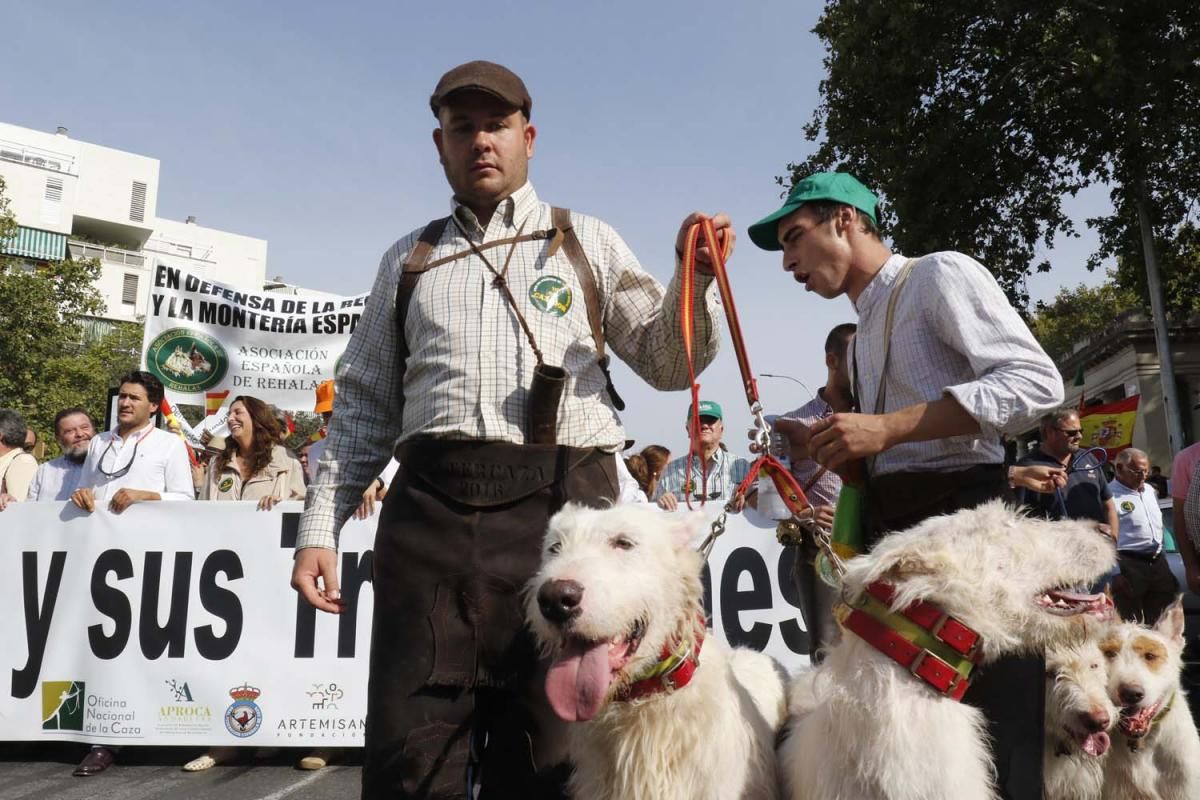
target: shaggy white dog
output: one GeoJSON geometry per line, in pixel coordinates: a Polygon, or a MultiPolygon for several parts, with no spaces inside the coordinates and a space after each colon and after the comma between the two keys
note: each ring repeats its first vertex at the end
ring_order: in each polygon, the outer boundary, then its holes
{"type": "Polygon", "coordinates": [[[1160,616],[1153,628],[1127,623],[1116,626],[1101,640],[1100,647],[1108,660],[1110,698],[1121,707],[1117,736],[1105,770],[1104,798],[1114,800],[1195,800],[1200,797],[1200,741],[1184,691],[1180,687],[1181,656],[1184,644],[1184,613],[1178,600],[1160,616]]]}
{"type": "Polygon", "coordinates": [[[1074,646],[1050,648],[1046,655],[1046,731],[1044,743],[1044,796],[1046,800],[1100,800],[1104,777],[1104,766],[1111,744],[1109,733],[1116,724],[1118,710],[1108,697],[1106,661],[1094,637],[1074,646]]]}
{"type": "Polygon", "coordinates": [[[707,798],[714,800],[768,799],[778,797],[774,749],[776,734],[786,715],[785,677],[773,659],[752,650],[730,649],[705,630],[701,582],[702,558],[689,544],[707,522],[703,514],[665,514],[651,507],[630,505],[598,510],[569,505],[550,520],[540,570],[527,587],[526,618],[552,661],[546,680],[546,692],[551,706],[569,725],[569,753],[575,767],[569,787],[573,797],[589,800],[641,798],[660,800],[707,798]],[[666,688],[658,672],[677,663],[667,682],[691,681],[677,688],[666,688]]]}
{"type": "MultiPolygon", "coordinates": [[[[883,581],[895,588],[890,607],[898,611],[919,600],[934,605],[979,634],[978,661],[984,665],[1007,654],[1037,652],[1071,637],[1082,638],[1084,616],[1110,614],[1102,597],[1065,591],[1088,584],[1116,561],[1112,540],[1087,522],[1053,523],[1022,517],[998,502],[925,521],[912,529],[885,537],[869,554],[851,560],[843,580],[843,599],[853,607],[864,603],[868,585],[883,581]]],[[[979,800],[994,798],[994,777],[982,714],[978,710],[945,697],[848,629],[809,684],[803,680],[792,705],[793,723],[780,748],[780,767],[788,796],[800,800],[979,800]]]]}

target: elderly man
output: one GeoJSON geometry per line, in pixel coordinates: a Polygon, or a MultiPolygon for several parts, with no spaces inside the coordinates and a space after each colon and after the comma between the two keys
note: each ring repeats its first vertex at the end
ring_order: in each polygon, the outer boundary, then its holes
{"type": "Polygon", "coordinates": [[[1164,539],[1162,516],[1156,491],[1146,480],[1149,469],[1149,459],[1146,453],[1136,448],[1129,448],[1119,453],[1115,461],[1115,476],[1109,487],[1116,510],[1119,527],[1117,550],[1120,573],[1113,583],[1113,599],[1122,619],[1153,624],[1164,609],[1173,602],[1180,587],[1163,554],[1164,539]]]}
{"type": "Polygon", "coordinates": [[[12,409],[0,408],[0,511],[9,503],[24,501],[27,497],[30,485],[38,469],[37,461],[30,452],[34,446],[28,442],[30,431],[21,415],[12,409]]]}
{"type": "Polygon", "coordinates": [[[63,455],[40,466],[31,486],[29,499],[35,501],[64,501],[69,499],[78,486],[90,441],[95,434],[94,424],[87,411],[79,406],[62,410],[55,415],[54,424],[55,437],[63,455]]]}
{"type": "MultiPolygon", "coordinates": [[[[689,375],[677,317],[684,299],[695,308],[697,361],[702,368],[715,356],[718,338],[716,297],[710,276],[700,275],[693,295],[682,298],[677,277],[666,290],[644,270],[614,229],[595,218],[553,207],[539,199],[527,177],[537,132],[530,120],[532,101],[521,78],[498,64],[471,61],[443,74],[431,97],[437,155],[453,194],[452,213],[402,237],[384,256],[368,303],[337,374],[336,411],[300,525],[292,583],[314,606],[329,612],[343,611],[336,572],[337,533],[395,447],[402,468],[385,499],[374,548],[374,618],[370,662],[363,797],[559,797],[562,770],[550,770],[560,759],[563,731],[549,723],[535,649],[523,623],[521,590],[538,565],[547,517],[567,502],[612,502],[617,490],[615,457],[626,437],[616,412],[622,406],[608,378],[606,344],[648,382],[662,389],[686,389],[689,375]]],[[[687,217],[674,243],[681,250],[688,229],[700,216],[687,217]]],[[[723,236],[733,236],[728,218],[717,216],[714,223],[723,236]]],[[[700,272],[711,271],[708,252],[701,251],[700,272]]]]}
{"type": "Polygon", "coordinates": [[[1018,461],[1019,466],[1041,465],[1066,469],[1066,487],[1051,493],[1042,493],[1018,488],[1016,502],[1031,509],[1031,513],[1050,519],[1092,519],[1107,526],[1110,535],[1117,537],[1118,517],[1109,483],[1101,468],[1100,462],[1089,453],[1079,453],[1082,433],[1078,412],[1069,408],[1062,408],[1045,415],[1040,420],[1040,440],[1038,449],[1018,461]]]}
{"type": "MultiPolygon", "coordinates": [[[[731,455],[722,443],[724,429],[722,409],[718,403],[708,400],[699,402],[699,453],[695,455],[686,454],[668,463],[660,478],[655,498],[658,506],[672,512],[690,499],[694,503],[702,501],[724,504],[734,497],[734,492],[744,479],[750,467],[748,460],[731,455]]],[[[689,405],[685,429],[690,431],[692,410],[689,405]]],[[[745,504],[743,497],[737,504],[738,511],[745,504]]]]}
{"type": "MultiPolygon", "coordinates": [[[[1006,481],[1000,433],[1018,431],[1063,400],[1062,378],[987,269],[969,256],[947,251],[909,258],[891,251],[879,235],[875,194],[847,173],[817,173],[797,182],[782,207],[750,227],[750,238],[763,249],[783,251],[783,268],[808,290],[828,299],[846,295],[859,315],[858,332],[850,354],[860,412],[835,413],[791,433],[821,465],[865,481],[866,546],[933,515],[971,507],[1003,495],[1006,481]]],[[[1040,658],[1004,660],[992,665],[974,681],[964,700],[980,707],[990,721],[999,790],[1005,798],[1040,798],[1044,672],[1040,658]]]]}

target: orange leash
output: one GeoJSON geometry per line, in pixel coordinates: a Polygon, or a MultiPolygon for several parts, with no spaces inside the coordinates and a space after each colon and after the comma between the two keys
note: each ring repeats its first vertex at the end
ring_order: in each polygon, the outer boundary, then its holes
{"type": "MultiPolygon", "coordinates": [[[[729,237],[721,241],[711,220],[707,218],[689,228],[683,252],[680,279],[681,309],[681,332],[691,383],[692,410],[689,422],[688,479],[690,483],[692,459],[699,450],[699,387],[694,366],[694,311],[692,301],[695,288],[696,252],[702,235],[713,258],[713,272],[726,314],[746,396],[757,431],[756,439],[761,453],[736,491],[735,496],[744,496],[761,471],[769,476],[790,513],[798,515],[812,508],[803,490],[788,469],[770,453],[770,425],[765,421],[754,374],[750,365],[725,265],[731,242],[729,237]]],[[[703,462],[701,471],[704,488],[699,501],[703,507],[707,492],[707,462],[703,462]]],[[[686,500],[690,509],[692,493],[688,490],[686,500]]]]}

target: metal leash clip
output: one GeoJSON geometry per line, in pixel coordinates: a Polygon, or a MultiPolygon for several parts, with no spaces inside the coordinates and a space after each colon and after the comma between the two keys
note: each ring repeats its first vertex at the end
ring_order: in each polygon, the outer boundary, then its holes
{"type": "Polygon", "coordinates": [[[726,519],[728,511],[728,507],[717,517],[713,521],[709,533],[699,546],[698,551],[702,556],[707,562],[717,538],[725,532],[726,526],[726,519]]]}

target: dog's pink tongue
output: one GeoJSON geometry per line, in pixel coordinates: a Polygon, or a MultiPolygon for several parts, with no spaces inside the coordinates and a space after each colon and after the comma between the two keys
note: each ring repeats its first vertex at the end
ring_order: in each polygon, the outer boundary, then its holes
{"type": "Polygon", "coordinates": [[[1101,756],[1107,752],[1110,746],[1110,736],[1104,731],[1090,734],[1084,741],[1082,745],[1083,751],[1089,755],[1095,757],[1101,756]]]}
{"type": "Polygon", "coordinates": [[[569,722],[590,720],[600,711],[612,677],[609,655],[609,643],[605,641],[593,643],[571,640],[564,647],[550,667],[545,682],[545,692],[552,708],[559,717],[569,722]]]}

